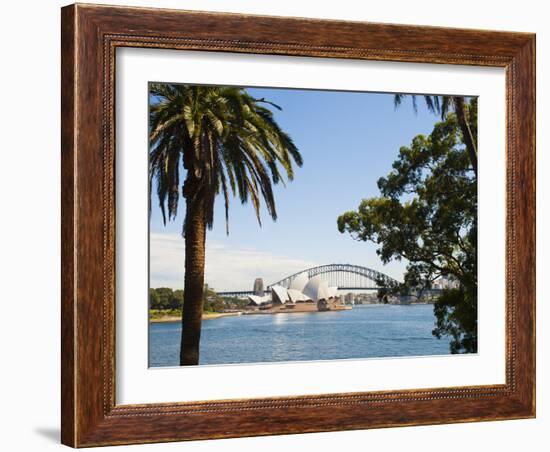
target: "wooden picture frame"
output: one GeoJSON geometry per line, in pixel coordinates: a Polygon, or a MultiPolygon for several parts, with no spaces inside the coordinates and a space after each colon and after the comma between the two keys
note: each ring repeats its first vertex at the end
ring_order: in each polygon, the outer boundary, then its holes
{"type": "Polygon", "coordinates": [[[535,38],[534,34],[321,20],[76,4],[62,8],[62,370],[62,443],[76,447],[328,431],[459,422],[528,418],[535,416],[535,38]],[[115,402],[115,144],[115,50],[119,47],[139,47],[410,62],[502,67],[506,73],[506,384],[499,385],[335,394],[307,396],[119,406],[115,402]]]}

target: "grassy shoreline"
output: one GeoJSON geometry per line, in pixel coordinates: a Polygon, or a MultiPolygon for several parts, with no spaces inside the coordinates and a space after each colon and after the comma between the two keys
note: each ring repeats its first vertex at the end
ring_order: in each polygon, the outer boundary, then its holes
{"type": "MultiPolygon", "coordinates": [[[[150,314],[149,321],[151,323],[159,323],[180,322],[182,318],[181,317],[181,313],[179,314],[174,313],[164,314],[156,312],[153,317],[150,314]]],[[[225,313],[213,312],[205,312],[202,316],[202,320],[207,320],[219,318],[223,317],[240,315],[240,312],[229,312],[225,313]]]]}

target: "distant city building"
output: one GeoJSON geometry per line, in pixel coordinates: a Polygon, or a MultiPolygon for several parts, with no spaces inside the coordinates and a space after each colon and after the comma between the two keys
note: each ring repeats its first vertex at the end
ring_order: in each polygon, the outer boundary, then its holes
{"type": "Polygon", "coordinates": [[[354,304],[355,302],[355,294],[352,292],[350,292],[346,294],[344,298],[346,304],[354,304]]]}
{"type": "Polygon", "coordinates": [[[254,282],[253,291],[254,295],[259,296],[263,296],[264,294],[264,283],[262,278],[256,278],[254,282]]]}
{"type": "Polygon", "coordinates": [[[376,293],[361,293],[359,294],[354,294],[354,304],[370,304],[379,303],[378,297],[376,293]]]}

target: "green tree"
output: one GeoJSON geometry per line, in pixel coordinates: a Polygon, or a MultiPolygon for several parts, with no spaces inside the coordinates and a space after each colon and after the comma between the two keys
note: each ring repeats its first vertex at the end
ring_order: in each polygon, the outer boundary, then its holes
{"type": "Polygon", "coordinates": [[[161,307],[160,298],[156,290],[156,289],[151,288],[150,290],[149,288],[149,308],[159,310],[157,309],[162,309],[161,307]]]}
{"type": "Polygon", "coordinates": [[[180,289],[178,290],[174,290],[172,294],[171,301],[169,309],[177,310],[182,309],[184,302],[184,291],[180,289]]]}
{"type": "Polygon", "coordinates": [[[205,287],[204,296],[205,297],[204,302],[204,311],[222,312],[225,308],[225,304],[223,298],[221,297],[213,290],[206,285],[205,287]]]}
{"type": "MultiPolygon", "coordinates": [[[[381,196],[362,200],[357,211],[346,212],[338,218],[338,229],[361,241],[371,241],[379,245],[377,252],[384,263],[403,259],[408,262],[403,284],[387,289],[384,294],[420,293],[430,288],[435,280],[442,277],[450,277],[458,281],[458,288],[445,290],[433,305],[437,323],[433,333],[436,337],[451,336],[451,352],[476,352],[477,345],[477,179],[473,171],[456,114],[448,113],[443,122],[436,124],[430,136],[419,135],[414,138],[410,147],[402,147],[389,175],[377,181],[381,196]]],[[[470,121],[476,119],[477,102],[474,98],[468,105],[470,121]]],[[[473,123],[471,129],[476,130],[473,123]]]]}
{"type": "MultiPolygon", "coordinates": [[[[423,95],[427,107],[431,112],[441,114],[442,121],[449,111],[453,110],[456,115],[458,124],[462,134],[462,140],[466,148],[474,173],[477,175],[478,158],[477,153],[477,109],[473,110],[469,108],[465,99],[463,96],[449,96],[423,95]],[[469,116],[475,114],[475,118],[469,116]]],[[[403,98],[407,96],[403,94],[396,94],[394,97],[394,104],[397,108],[402,102],[403,98]]],[[[416,95],[408,95],[411,97],[414,110],[417,111],[417,104],[416,95]]]]}
{"type": "Polygon", "coordinates": [[[300,153],[289,136],[278,126],[269,107],[279,107],[263,99],[255,99],[242,88],[228,87],[177,85],[153,83],[150,88],[149,140],[150,144],[149,159],[150,193],[154,183],[164,221],[176,218],[180,195],[185,199],[185,214],[182,231],[185,239],[185,273],[184,280],[185,300],[183,308],[180,365],[191,365],[199,363],[199,348],[204,295],[204,274],[206,229],[213,226],[215,197],[222,194],[225,207],[226,228],[228,228],[229,194],[239,197],[242,204],[251,201],[260,224],[261,199],[265,201],[265,209],[274,221],[277,217],[273,189],[273,185],[282,181],[285,175],[290,181],[293,177],[293,164],[302,165],[300,153]],[[180,194],[180,181],[185,179],[180,194]]]}
{"type": "Polygon", "coordinates": [[[172,304],[173,294],[173,290],[170,288],[160,287],[162,288],[151,289],[154,291],[157,305],[156,309],[164,310],[169,309],[172,304]]]}

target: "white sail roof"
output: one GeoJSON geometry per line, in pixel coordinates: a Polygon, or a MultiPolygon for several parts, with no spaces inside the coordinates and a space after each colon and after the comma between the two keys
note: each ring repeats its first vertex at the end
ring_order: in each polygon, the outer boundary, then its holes
{"type": "Polygon", "coordinates": [[[338,287],[336,287],[332,286],[334,287],[329,287],[329,297],[336,297],[337,295],[338,287]]]}
{"type": "Polygon", "coordinates": [[[249,295],[248,298],[252,304],[259,305],[267,303],[271,301],[270,296],[265,296],[249,295]]]}
{"type": "Polygon", "coordinates": [[[328,283],[320,278],[319,276],[315,276],[309,280],[303,290],[304,294],[311,299],[316,302],[320,300],[330,298],[329,291],[328,283]]]}
{"type": "Polygon", "coordinates": [[[294,303],[302,301],[308,301],[309,299],[308,297],[301,292],[297,290],[291,289],[287,289],[287,293],[291,302],[294,303]]]}
{"type": "Polygon", "coordinates": [[[272,295],[272,300],[278,302],[282,304],[286,303],[289,299],[289,296],[287,292],[287,289],[282,286],[278,285],[276,285],[271,287],[272,295]]]}
{"type": "Polygon", "coordinates": [[[290,284],[289,289],[296,290],[296,291],[303,292],[304,287],[305,287],[308,282],[308,277],[307,273],[302,273],[295,278],[294,278],[290,284]]]}

